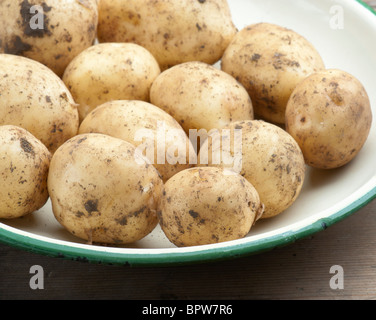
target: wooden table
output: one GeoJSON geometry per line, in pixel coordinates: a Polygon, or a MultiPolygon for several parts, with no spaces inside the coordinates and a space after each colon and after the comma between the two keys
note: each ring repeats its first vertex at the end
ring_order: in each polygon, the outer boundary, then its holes
{"type": "Polygon", "coordinates": [[[124,300],[143,299],[233,299],[247,300],[256,299],[317,299],[376,299],[376,200],[355,214],[319,233],[284,247],[260,254],[235,260],[192,266],[156,268],[137,268],[97,265],[74,261],[63,260],[30,253],[0,244],[0,299],[120,299],[124,300]],[[31,278],[30,269],[34,265],[39,265],[43,267],[45,275],[43,290],[32,290],[29,283],[31,278]],[[332,277],[339,275],[330,273],[331,266],[341,266],[344,276],[343,289],[334,289],[330,287],[332,277]]]}

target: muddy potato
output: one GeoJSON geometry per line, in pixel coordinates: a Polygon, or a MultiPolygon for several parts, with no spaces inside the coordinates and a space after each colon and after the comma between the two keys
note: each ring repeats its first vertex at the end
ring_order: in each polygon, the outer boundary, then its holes
{"type": "Polygon", "coordinates": [[[100,42],[134,42],[146,48],[155,56],[163,70],[178,64],[189,61],[202,61],[212,65],[221,58],[225,49],[237,31],[232,21],[230,9],[226,0],[163,0],[159,1],[139,0],[101,0],[99,8],[98,38],[100,42]]]}
{"type": "Polygon", "coordinates": [[[52,69],[58,76],[62,76],[65,69],[72,59],[82,51],[93,44],[96,37],[96,33],[98,21],[98,6],[96,0],[83,0],[79,1],[63,0],[46,0],[42,1],[32,0],[4,0],[0,2],[0,52],[24,56],[40,62],[52,69]]]}
{"type": "Polygon", "coordinates": [[[253,119],[253,109],[252,102],[244,87],[228,74],[209,65],[201,62],[188,62],[173,67],[163,72],[154,82],[151,88],[150,95],[151,102],[173,116],[178,121],[188,134],[190,129],[197,130],[204,129],[208,132],[212,129],[220,129],[234,121],[241,120],[249,120],[253,119]]]}
{"type": "Polygon", "coordinates": [[[225,169],[210,167],[205,168],[192,168],[180,172],[166,182],[164,192],[161,198],[158,213],[162,230],[172,243],[179,247],[211,244],[239,239],[246,236],[255,222],[259,219],[263,212],[263,207],[256,189],[243,177],[225,169]]]}
{"type": "Polygon", "coordinates": [[[14,125],[22,127],[31,133],[38,139],[43,142],[52,153],[62,144],[67,140],[77,134],[79,125],[78,113],[76,104],[71,94],[65,85],[59,77],[49,69],[40,63],[24,57],[5,54],[0,54],[0,125],[14,125]]]}
{"type": "Polygon", "coordinates": [[[286,129],[299,144],[308,165],[322,169],[332,169],[340,167],[350,162],[360,152],[368,137],[372,122],[372,114],[369,98],[365,89],[359,80],[352,75],[344,71],[336,69],[331,69],[313,74],[298,85],[294,91],[288,103],[286,113],[286,129]]]}
{"type": "Polygon", "coordinates": [[[295,31],[284,28],[280,26],[267,23],[260,23],[243,28],[236,36],[226,50],[222,59],[222,70],[234,76],[248,91],[252,100],[256,117],[277,124],[284,124],[286,105],[291,94],[298,83],[312,73],[324,69],[324,63],[319,53],[309,41],[295,31]]]}
{"type": "Polygon", "coordinates": [[[100,134],[76,135],[57,150],[52,159],[48,179],[48,187],[54,215],[61,225],[74,235],[91,243],[125,244],[134,242],[141,239],[151,232],[158,223],[157,211],[157,204],[163,189],[163,183],[156,169],[147,163],[147,159],[137,152],[134,146],[120,139],[100,134]]]}
{"type": "Polygon", "coordinates": [[[79,104],[78,108],[81,122],[93,109],[106,102],[113,100],[136,100],[149,101],[150,88],[154,80],[160,73],[160,69],[158,63],[149,51],[138,45],[130,43],[107,43],[93,46],[87,49],[77,56],[69,65],[64,73],[63,80],[71,92],[75,100],[79,104]]]}
{"type": "Polygon", "coordinates": [[[122,139],[136,146],[149,160],[157,169],[165,181],[178,172],[192,166],[191,159],[195,159],[196,155],[192,145],[185,132],[175,119],[161,109],[149,103],[142,101],[136,101],[125,100],[121,101],[114,101],[108,102],[98,107],[87,116],[82,123],[79,130],[79,134],[90,133],[100,133],[105,134],[122,139]]]}
{"type": "Polygon", "coordinates": [[[10,125],[0,126],[0,218],[10,219],[18,218],[32,213],[38,210],[44,206],[48,199],[47,182],[48,173],[51,155],[47,148],[36,138],[31,133],[20,127],[10,125]]]}
{"type": "Polygon", "coordinates": [[[305,164],[303,155],[296,141],[284,130],[273,124],[258,120],[251,121],[241,121],[231,124],[222,130],[221,135],[209,137],[202,146],[198,157],[200,166],[226,167],[245,177],[258,191],[261,201],[265,206],[265,211],[262,218],[270,218],[280,214],[290,207],[297,199],[303,186],[305,174],[305,164]]]}

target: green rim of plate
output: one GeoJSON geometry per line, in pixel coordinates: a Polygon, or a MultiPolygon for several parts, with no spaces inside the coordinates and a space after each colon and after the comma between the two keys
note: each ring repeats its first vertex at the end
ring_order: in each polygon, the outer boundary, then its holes
{"type": "MultiPolygon", "coordinates": [[[[346,207],[329,217],[320,219],[309,225],[294,231],[285,232],[268,238],[240,244],[221,247],[218,247],[189,252],[184,251],[180,252],[176,251],[167,253],[138,253],[136,248],[134,253],[121,253],[100,251],[45,241],[19,234],[3,229],[0,223],[0,242],[25,251],[52,257],[98,264],[115,265],[142,266],[160,266],[183,265],[233,259],[268,251],[275,248],[284,246],[323,230],[353,214],[376,198],[376,186],[373,189],[346,207]]],[[[355,0],[360,4],[376,15],[376,11],[361,0],[355,0]]]]}
{"type": "Polygon", "coordinates": [[[361,0],[356,0],[356,1],[365,7],[369,10],[376,15],[376,13],[375,9],[368,4],[361,0]]]}

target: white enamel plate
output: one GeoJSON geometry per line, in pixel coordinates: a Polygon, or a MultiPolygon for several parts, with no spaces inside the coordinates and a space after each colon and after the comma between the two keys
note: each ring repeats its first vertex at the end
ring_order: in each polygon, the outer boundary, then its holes
{"type": "MultiPolygon", "coordinates": [[[[158,227],[147,237],[129,247],[96,246],[87,244],[72,236],[58,224],[53,215],[50,202],[38,212],[23,218],[10,221],[0,220],[0,241],[28,251],[51,256],[106,264],[153,265],[183,264],[227,259],[254,254],[291,243],[296,240],[318,232],[354,213],[376,197],[376,122],[374,122],[368,141],[355,160],[345,167],[331,171],[322,171],[308,168],[305,182],[301,195],[291,208],[275,218],[259,221],[244,239],[219,244],[184,248],[177,248],[170,243],[158,227]]],[[[320,52],[328,68],[339,68],[356,76],[364,85],[370,97],[374,115],[376,114],[376,13],[361,2],[352,0],[228,0],[238,29],[257,22],[268,22],[280,25],[294,30],[306,37],[320,52]]]]}

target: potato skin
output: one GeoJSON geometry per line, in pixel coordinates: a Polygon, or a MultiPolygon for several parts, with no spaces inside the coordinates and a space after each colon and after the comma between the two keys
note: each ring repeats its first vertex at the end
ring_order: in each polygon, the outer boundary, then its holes
{"type": "Polygon", "coordinates": [[[305,164],[303,155],[296,141],[285,131],[276,125],[259,120],[253,120],[249,121],[241,121],[233,123],[226,127],[222,132],[220,144],[214,144],[212,139],[207,139],[201,148],[198,156],[199,162],[199,166],[209,166],[230,168],[234,171],[234,166],[228,163],[226,153],[222,152],[222,142],[230,140],[232,145],[231,152],[234,152],[234,143],[241,144],[241,159],[239,167],[235,167],[236,171],[248,180],[256,189],[265,208],[262,219],[271,218],[280,214],[289,208],[297,199],[302,189],[305,176],[305,164]],[[241,137],[240,141],[235,139],[235,130],[241,131],[241,137]],[[212,154],[219,154],[219,161],[213,161],[212,154]],[[204,150],[208,150],[208,157],[203,156],[204,150]]]}
{"type": "Polygon", "coordinates": [[[114,100],[139,100],[149,102],[149,96],[151,85],[155,79],[161,72],[158,64],[154,57],[144,48],[138,45],[130,43],[107,43],[95,45],[85,50],[76,57],[68,66],[63,76],[63,80],[71,92],[75,100],[79,104],[78,108],[81,122],[90,112],[98,106],[106,102],[114,100]]]}
{"type": "Polygon", "coordinates": [[[47,148],[36,138],[29,132],[22,128],[10,125],[0,126],[0,218],[9,219],[18,218],[32,213],[38,210],[44,206],[48,199],[47,182],[48,173],[51,155],[47,148]]]}
{"type": "Polygon", "coordinates": [[[255,117],[276,124],[284,124],[286,105],[291,94],[297,84],[310,74],[324,69],[324,63],[320,55],[311,43],[295,31],[284,28],[280,26],[267,23],[252,24],[239,31],[227,48],[222,59],[222,70],[234,76],[247,90],[254,105],[255,117]]]}
{"type": "Polygon", "coordinates": [[[158,223],[157,211],[157,204],[163,189],[163,183],[156,169],[147,163],[147,160],[135,152],[135,147],[123,140],[100,134],[85,134],[74,137],[59,148],[52,158],[48,180],[48,188],[55,217],[72,234],[91,243],[127,244],[141,239],[152,231],[158,223]],[[138,164],[135,158],[141,158],[145,160],[144,164],[138,164]]]}
{"type": "Polygon", "coordinates": [[[202,62],[188,62],[173,67],[165,71],[158,76],[151,87],[150,96],[151,103],[166,111],[176,119],[189,135],[189,129],[204,129],[208,131],[212,129],[220,129],[232,122],[240,120],[249,120],[253,119],[253,107],[252,102],[247,92],[242,85],[238,83],[235,79],[226,73],[219,70],[214,67],[202,62]]]}
{"type": "Polygon", "coordinates": [[[175,119],[161,109],[149,103],[143,101],[129,100],[119,100],[105,103],[94,110],[85,118],[81,124],[79,131],[80,134],[91,133],[100,133],[109,135],[126,141],[143,150],[147,148],[145,157],[149,155],[149,148],[151,149],[149,161],[154,165],[161,175],[163,180],[166,181],[180,171],[188,168],[192,166],[192,157],[196,158],[195,150],[183,129],[175,119]],[[158,149],[163,141],[165,153],[162,155],[158,149]],[[175,153],[176,151],[180,152],[176,157],[175,153]],[[154,138],[149,138],[150,133],[154,138]]]}
{"type": "Polygon", "coordinates": [[[179,247],[211,244],[243,238],[248,234],[251,228],[262,213],[263,208],[258,194],[254,187],[245,179],[241,176],[220,168],[206,167],[208,168],[192,168],[180,172],[166,182],[165,189],[160,202],[158,213],[161,227],[168,239],[174,244],[179,247]]]}
{"type": "Polygon", "coordinates": [[[79,125],[78,113],[76,104],[71,94],[65,85],[59,77],[49,69],[40,63],[24,57],[5,54],[0,54],[0,91],[1,95],[0,104],[0,125],[15,125],[24,128],[45,144],[52,153],[61,145],[66,141],[77,134],[79,125]]]}
{"type": "Polygon", "coordinates": [[[100,0],[99,10],[98,38],[100,42],[134,42],[148,49],[158,61],[163,71],[175,65],[189,61],[201,61],[212,65],[221,58],[225,49],[237,31],[232,21],[231,13],[226,0],[182,0],[178,1],[172,0],[129,0],[125,1],[119,0],[100,0]]]}
{"type": "Polygon", "coordinates": [[[65,69],[72,59],[82,51],[92,45],[96,38],[96,33],[98,21],[98,6],[96,0],[82,0],[78,1],[58,0],[45,0],[41,1],[33,0],[4,0],[0,2],[0,40],[0,53],[6,53],[24,56],[40,62],[48,67],[61,77],[65,69]],[[42,19],[37,16],[38,12],[31,11],[32,7],[36,5],[42,6],[43,10],[40,14],[44,16],[42,29],[32,27],[31,22],[39,23],[42,19]]]}
{"type": "Polygon", "coordinates": [[[334,169],[345,165],[354,159],[365,143],[369,134],[373,117],[369,98],[365,89],[359,80],[352,75],[342,70],[330,69],[312,75],[299,84],[294,91],[288,103],[286,113],[286,129],[298,143],[304,155],[306,163],[313,167],[321,169],[334,169]]]}

